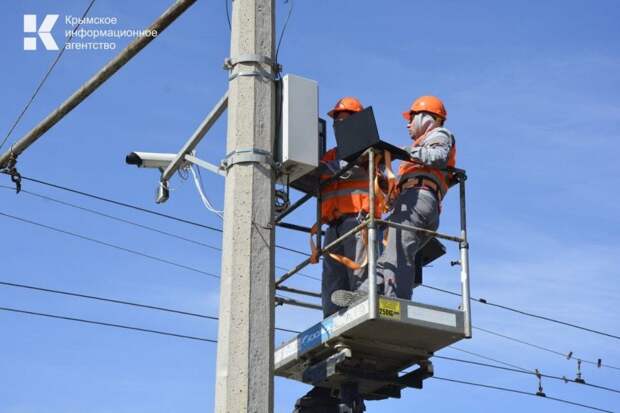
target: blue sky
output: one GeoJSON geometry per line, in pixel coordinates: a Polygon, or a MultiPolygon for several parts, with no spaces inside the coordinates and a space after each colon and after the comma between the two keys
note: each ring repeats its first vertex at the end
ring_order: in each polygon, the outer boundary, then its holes
{"type": "MultiPolygon", "coordinates": [[[[448,126],[457,136],[459,166],[467,169],[472,286],[474,296],[618,334],[620,330],[618,268],[620,226],[616,145],[620,129],[620,84],[619,9],[617,1],[435,1],[297,1],[278,57],[285,71],[319,81],[321,115],[342,95],[354,95],[374,107],[381,135],[398,146],[409,143],[401,113],[417,95],[434,94],[444,99],[449,113],[448,126]]],[[[170,202],[156,206],[153,201],[157,172],[126,167],[123,156],[133,150],[176,152],[226,89],[226,72],[220,68],[228,53],[229,35],[223,1],[200,1],[110,80],[18,159],[23,174],[219,227],[221,222],[203,208],[192,182],[174,178],[170,202]]],[[[9,313],[0,312],[3,384],[0,388],[0,411],[14,413],[212,411],[215,362],[214,344],[9,313]]],[[[2,217],[2,280],[218,315],[218,280],[2,217]]],[[[180,241],[0,187],[0,211],[112,243],[214,273],[220,273],[218,251],[180,241]]],[[[0,15],[2,64],[0,68],[0,138],[6,133],[54,58],[55,52],[22,50],[22,15],[31,13],[81,16],[87,1],[28,0],[1,2],[0,15]]],[[[217,322],[0,286],[0,305],[216,339],[217,322]]],[[[429,380],[422,391],[406,390],[402,399],[369,403],[369,412],[415,411],[520,412],[577,412],[583,409],[540,399],[429,380]]],[[[617,341],[474,304],[475,325],[555,349],[620,367],[617,341]]],[[[24,134],[115,54],[109,51],[67,51],[10,139],[10,143],[24,134]]],[[[549,374],[574,378],[577,363],[477,331],[473,338],[457,347],[549,374]]],[[[219,234],[27,182],[23,188],[214,245],[220,244],[219,234]]],[[[168,7],[169,1],[97,0],[89,15],[118,17],[118,29],[143,29],[168,7]]],[[[436,375],[534,392],[537,384],[533,377],[436,360],[436,375]]],[[[586,387],[543,380],[547,395],[614,410],[620,403],[619,395],[586,387]]],[[[445,258],[427,271],[426,282],[438,287],[458,290],[458,271],[448,265],[458,252],[453,246],[445,258]]],[[[198,156],[216,163],[224,156],[225,121],[223,117],[199,145],[198,156]]],[[[287,412],[308,386],[276,378],[275,412],[287,412]]],[[[287,308],[277,310],[277,325],[301,330],[319,319],[320,313],[287,308]]],[[[584,377],[592,383],[616,388],[620,371],[584,365],[584,377]]],[[[441,231],[458,231],[456,190],[445,200],[441,231]]],[[[413,293],[418,301],[454,307],[459,303],[452,297],[420,289],[413,293]]],[[[223,203],[223,179],[204,173],[207,193],[217,207],[223,203]]],[[[279,229],[277,241],[306,250],[307,238],[279,229]]],[[[294,266],[302,256],[277,250],[278,266],[294,266]]],[[[277,0],[278,30],[282,25],[289,5],[277,0]]],[[[317,289],[318,282],[300,277],[289,285],[317,289]]],[[[295,222],[310,224],[310,207],[294,215],[295,222]]],[[[476,359],[448,348],[440,355],[476,359]]],[[[60,19],[53,32],[59,43],[65,26],[60,19]]],[[[285,333],[277,333],[276,343],[291,337],[285,333]]],[[[321,275],[317,265],[305,272],[321,275]]],[[[129,40],[119,39],[120,50],[129,40]]],[[[6,176],[0,184],[11,185],[6,176]]]]}

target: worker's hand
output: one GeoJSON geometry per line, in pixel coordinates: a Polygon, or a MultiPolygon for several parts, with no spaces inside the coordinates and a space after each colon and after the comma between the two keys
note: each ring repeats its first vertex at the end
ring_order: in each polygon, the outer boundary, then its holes
{"type": "Polygon", "coordinates": [[[310,232],[311,235],[316,235],[318,232],[319,227],[318,223],[316,223],[311,227],[310,232]]]}
{"type": "Polygon", "coordinates": [[[314,264],[318,263],[319,259],[319,252],[313,240],[313,236],[317,234],[320,228],[320,223],[316,223],[311,227],[310,232],[310,244],[311,254],[309,260],[310,264],[314,264]]]}
{"type": "Polygon", "coordinates": [[[313,249],[309,258],[309,263],[312,264],[317,264],[319,261],[319,257],[318,250],[314,249],[314,251],[313,249]]]}

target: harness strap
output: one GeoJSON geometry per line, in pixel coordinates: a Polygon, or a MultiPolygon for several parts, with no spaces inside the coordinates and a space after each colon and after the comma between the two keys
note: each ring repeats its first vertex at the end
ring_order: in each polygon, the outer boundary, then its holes
{"type": "MultiPolygon", "coordinates": [[[[335,261],[343,265],[352,270],[358,270],[365,267],[368,262],[368,255],[366,254],[362,263],[358,263],[351,259],[342,255],[329,252],[326,254],[335,261]]],[[[319,262],[319,254],[320,252],[316,246],[313,236],[316,235],[319,229],[319,225],[316,222],[311,228],[309,241],[310,245],[311,253],[309,260],[310,264],[315,264],[319,262]]],[[[361,230],[362,236],[362,241],[365,248],[368,246],[368,232],[366,226],[361,230]]]]}
{"type": "Polygon", "coordinates": [[[374,179],[374,187],[376,196],[380,199],[382,207],[381,209],[381,213],[388,212],[391,208],[392,203],[396,196],[396,186],[397,180],[391,165],[391,154],[389,151],[385,150],[383,154],[383,158],[379,155],[375,160],[375,170],[379,172],[379,166],[382,160],[385,161],[387,180],[388,185],[387,192],[384,192],[381,187],[380,182],[381,174],[377,174],[374,179]]]}

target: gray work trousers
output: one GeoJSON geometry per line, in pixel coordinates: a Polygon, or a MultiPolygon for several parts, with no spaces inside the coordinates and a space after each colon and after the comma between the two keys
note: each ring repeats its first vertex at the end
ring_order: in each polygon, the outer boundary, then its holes
{"type": "MultiPolygon", "coordinates": [[[[332,303],[331,298],[332,293],[337,290],[347,290],[352,291],[357,289],[366,277],[367,269],[367,265],[358,270],[353,270],[325,255],[323,259],[322,290],[321,288],[323,313],[325,318],[343,308],[332,303]]],[[[336,254],[341,255],[361,264],[365,260],[366,252],[361,231],[344,240],[344,241],[330,251],[336,254]]],[[[323,241],[323,245],[329,244],[359,224],[358,218],[354,216],[346,216],[328,225],[323,241]]]]}
{"type": "MultiPolygon", "coordinates": [[[[420,232],[415,232],[389,227],[387,245],[377,261],[377,268],[378,282],[383,281],[383,296],[410,300],[412,295],[415,267],[415,255],[433,236],[420,232]]],[[[406,225],[419,227],[435,231],[439,225],[440,204],[435,194],[431,191],[424,188],[410,188],[401,193],[395,202],[393,212],[389,218],[390,221],[406,225]]]]}

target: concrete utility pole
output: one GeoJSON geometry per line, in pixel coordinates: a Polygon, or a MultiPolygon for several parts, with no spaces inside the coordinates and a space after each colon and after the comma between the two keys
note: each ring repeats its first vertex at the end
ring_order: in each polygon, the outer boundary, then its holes
{"type": "Polygon", "coordinates": [[[215,411],[219,413],[265,413],[273,411],[274,248],[274,232],[270,226],[274,197],[274,172],[271,166],[271,153],[273,148],[275,131],[275,85],[273,80],[274,36],[274,0],[233,0],[230,75],[228,108],[227,173],[226,182],[218,344],[215,411]]]}

